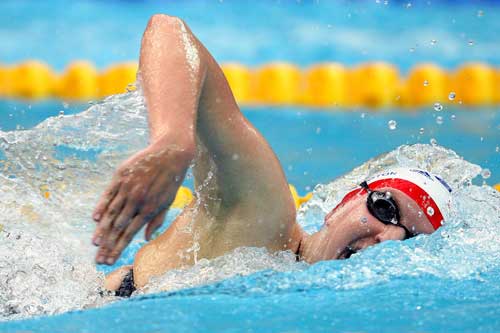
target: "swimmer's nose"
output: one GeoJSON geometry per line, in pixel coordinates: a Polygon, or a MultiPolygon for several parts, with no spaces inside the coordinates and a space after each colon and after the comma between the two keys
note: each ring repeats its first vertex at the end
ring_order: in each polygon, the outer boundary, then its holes
{"type": "Polygon", "coordinates": [[[378,233],[375,237],[375,242],[378,243],[389,240],[404,240],[405,238],[405,230],[401,227],[393,225],[386,225],[386,226],[382,232],[378,233]]]}

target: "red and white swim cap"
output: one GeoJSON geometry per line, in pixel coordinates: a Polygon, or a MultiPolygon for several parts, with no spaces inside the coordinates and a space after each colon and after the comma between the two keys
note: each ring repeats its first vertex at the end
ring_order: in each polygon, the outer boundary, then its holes
{"type": "MultiPolygon", "coordinates": [[[[397,168],[388,170],[374,176],[367,180],[370,189],[375,190],[387,187],[393,188],[399,190],[404,193],[414,201],[422,210],[436,231],[449,217],[451,205],[451,187],[440,177],[427,171],[416,168],[397,168]]],[[[344,204],[360,192],[359,188],[348,193],[339,205],[344,204]]]]}

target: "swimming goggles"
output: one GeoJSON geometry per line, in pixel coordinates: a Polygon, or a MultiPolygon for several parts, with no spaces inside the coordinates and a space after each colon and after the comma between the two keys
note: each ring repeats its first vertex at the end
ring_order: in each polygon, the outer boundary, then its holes
{"type": "Polygon", "coordinates": [[[405,226],[400,223],[400,214],[398,206],[394,199],[391,197],[389,192],[383,193],[385,192],[375,191],[371,190],[367,182],[363,181],[360,186],[367,191],[368,195],[367,200],[367,207],[370,214],[376,218],[381,222],[387,225],[395,225],[401,227],[405,230],[405,240],[414,236],[405,226]]]}

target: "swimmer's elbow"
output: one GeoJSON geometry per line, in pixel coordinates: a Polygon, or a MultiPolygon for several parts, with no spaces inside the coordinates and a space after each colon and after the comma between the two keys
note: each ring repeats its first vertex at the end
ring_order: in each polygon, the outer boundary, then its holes
{"type": "Polygon", "coordinates": [[[166,25],[174,25],[178,27],[179,23],[183,22],[180,18],[173,16],[172,16],[165,14],[155,14],[150,17],[147,28],[152,28],[166,25]]]}

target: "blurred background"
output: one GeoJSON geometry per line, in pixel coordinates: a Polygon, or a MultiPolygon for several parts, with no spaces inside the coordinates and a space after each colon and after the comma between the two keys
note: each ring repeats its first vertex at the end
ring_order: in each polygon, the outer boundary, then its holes
{"type": "Polygon", "coordinates": [[[112,94],[121,93],[135,80],[141,36],[150,16],[156,13],[165,13],[181,17],[222,65],[234,93],[244,112],[267,137],[280,158],[291,182],[304,192],[343,173],[368,159],[403,144],[426,143],[443,145],[485,168],[484,180],[492,185],[500,182],[500,121],[497,110],[500,99],[500,44],[496,33],[500,30],[500,12],[496,1],[404,1],[382,0],[352,1],[238,1],[234,0],[176,1],[66,1],[58,0],[36,1],[7,1],[0,2],[0,131],[30,128],[47,117],[83,111],[88,103],[112,94]]]}

